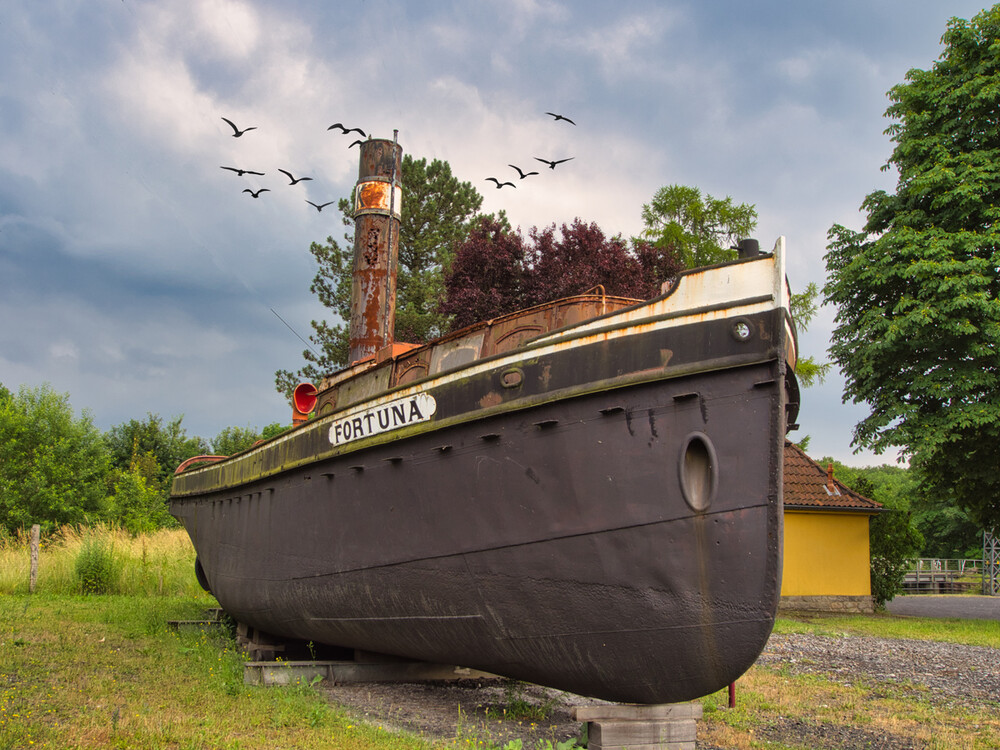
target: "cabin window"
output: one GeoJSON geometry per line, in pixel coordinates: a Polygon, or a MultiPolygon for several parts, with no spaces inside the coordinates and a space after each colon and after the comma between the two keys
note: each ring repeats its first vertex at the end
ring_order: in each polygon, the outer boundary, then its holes
{"type": "Polygon", "coordinates": [[[484,332],[479,333],[441,344],[435,347],[432,353],[430,367],[430,374],[436,374],[446,370],[450,370],[467,364],[479,358],[484,336],[484,332]]]}

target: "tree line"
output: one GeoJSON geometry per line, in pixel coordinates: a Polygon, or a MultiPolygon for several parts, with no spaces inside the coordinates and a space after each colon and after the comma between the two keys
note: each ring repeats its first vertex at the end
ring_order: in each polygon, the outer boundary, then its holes
{"type": "Polygon", "coordinates": [[[76,415],[67,394],[57,392],[47,384],[34,387],[23,385],[14,393],[0,383],[0,533],[12,534],[35,523],[48,530],[64,525],[88,525],[101,522],[120,526],[135,534],[174,524],[166,507],[174,470],[186,458],[209,453],[231,455],[283,431],[284,425],[270,424],[259,431],[250,427],[227,427],[210,440],[188,435],[179,416],[168,420],[153,414],[118,424],[103,432],[96,428],[88,410],[76,415]]]}

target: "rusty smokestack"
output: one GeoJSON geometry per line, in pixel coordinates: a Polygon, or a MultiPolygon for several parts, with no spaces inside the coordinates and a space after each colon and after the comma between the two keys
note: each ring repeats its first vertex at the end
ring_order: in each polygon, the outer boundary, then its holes
{"type": "Polygon", "coordinates": [[[349,327],[349,362],[353,363],[377,354],[379,350],[392,344],[395,315],[395,302],[402,186],[400,181],[402,149],[396,142],[395,135],[393,140],[373,139],[361,143],[358,181],[356,186],[354,211],[355,231],[352,284],[352,303],[349,327]]]}

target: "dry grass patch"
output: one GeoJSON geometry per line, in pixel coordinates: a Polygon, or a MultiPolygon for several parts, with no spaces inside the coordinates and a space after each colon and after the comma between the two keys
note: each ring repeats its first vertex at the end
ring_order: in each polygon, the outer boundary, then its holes
{"type": "Polygon", "coordinates": [[[699,726],[699,741],[728,748],[817,748],[910,746],[938,750],[964,748],[983,749],[1000,747],[1000,722],[993,708],[972,710],[936,705],[925,689],[912,686],[862,682],[855,684],[842,684],[821,676],[788,674],[781,670],[753,667],[737,682],[737,709],[727,709],[728,696],[725,691],[704,698],[705,718],[699,726]]]}
{"type": "MultiPolygon", "coordinates": [[[[181,528],[165,529],[149,534],[132,535],[121,529],[104,526],[85,528],[66,526],[42,538],[36,592],[63,594],[81,593],[81,585],[77,575],[77,562],[89,547],[99,546],[108,550],[115,562],[117,593],[145,596],[196,596],[201,591],[193,574],[195,552],[185,531],[181,528]]],[[[0,539],[0,594],[27,594],[29,587],[30,563],[29,534],[23,530],[17,534],[0,539]]]]}

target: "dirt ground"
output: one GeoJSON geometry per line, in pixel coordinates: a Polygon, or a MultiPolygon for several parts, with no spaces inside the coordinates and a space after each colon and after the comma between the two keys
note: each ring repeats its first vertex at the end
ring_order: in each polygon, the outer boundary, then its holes
{"type": "Polygon", "coordinates": [[[331,701],[344,706],[361,719],[386,729],[403,730],[431,739],[460,740],[470,739],[501,747],[511,740],[521,739],[525,750],[537,748],[540,740],[550,740],[552,744],[581,737],[582,725],[572,718],[573,706],[600,704],[604,702],[542,687],[497,678],[460,680],[452,682],[356,684],[336,685],[325,689],[331,701]]]}
{"type": "MultiPolygon", "coordinates": [[[[403,730],[434,740],[442,740],[459,746],[465,742],[503,747],[509,740],[522,739],[524,750],[536,750],[540,740],[555,743],[581,736],[583,725],[573,720],[573,707],[604,702],[541,687],[496,678],[453,682],[342,685],[326,688],[330,700],[347,708],[360,719],[388,729],[403,730]],[[521,708],[511,713],[510,706],[521,708]]],[[[993,704],[1000,708],[1000,649],[934,642],[893,640],[870,637],[837,637],[793,634],[773,635],[758,664],[786,669],[793,673],[819,675],[844,684],[866,683],[910,691],[944,710],[993,704]]],[[[911,738],[876,732],[862,726],[837,726],[783,717],[781,721],[757,728],[758,739],[811,748],[872,748],[876,750],[914,750],[919,747],[911,738]]],[[[726,750],[699,741],[698,750],[726,750]]]]}

